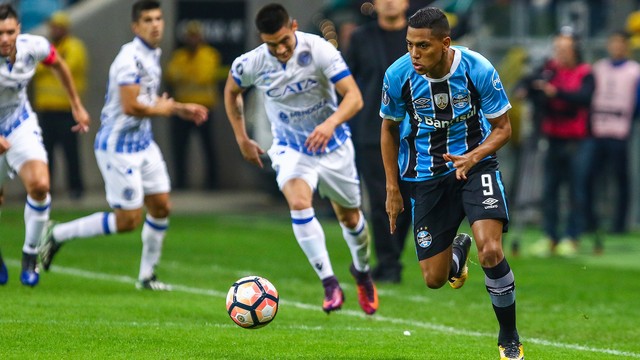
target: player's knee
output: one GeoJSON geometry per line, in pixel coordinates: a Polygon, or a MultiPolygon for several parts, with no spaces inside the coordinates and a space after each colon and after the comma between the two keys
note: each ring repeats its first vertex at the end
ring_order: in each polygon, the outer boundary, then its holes
{"type": "Polygon", "coordinates": [[[357,227],[359,223],[361,214],[359,209],[348,209],[350,210],[338,211],[337,210],[336,214],[338,221],[349,229],[353,229],[357,227]]]}
{"type": "MultiPolygon", "coordinates": [[[[493,267],[501,261],[504,256],[500,241],[485,241],[482,246],[478,246],[478,255],[479,261],[481,266],[487,268],[493,267]]],[[[478,241],[477,244],[481,244],[478,241]]]]}
{"type": "Polygon", "coordinates": [[[35,179],[26,184],[26,188],[28,189],[29,196],[34,199],[39,200],[44,200],[49,192],[50,188],[49,181],[44,179],[35,179]]]}
{"type": "Polygon", "coordinates": [[[169,217],[171,210],[169,203],[165,205],[161,206],[154,209],[150,213],[151,216],[158,219],[161,219],[169,217]]]}
{"type": "Polygon", "coordinates": [[[137,214],[129,214],[118,216],[116,216],[117,232],[127,232],[135,230],[142,222],[142,213],[137,214]]]}
{"type": "Polygon", "coordinates": [[[429,274],[424,274],[423,276],[426,286],[431,289],[438,289],[440,288],[446,283],[447,279],[446,277],[442,277],[436,276],[429,274]]]}
{"type": "Polygon", "coordinates": [[[304,210],[312,207],[312,204],[304,199],[296,199],[292,200],[289,200],[289,205],[291,210],[304,210]]]}

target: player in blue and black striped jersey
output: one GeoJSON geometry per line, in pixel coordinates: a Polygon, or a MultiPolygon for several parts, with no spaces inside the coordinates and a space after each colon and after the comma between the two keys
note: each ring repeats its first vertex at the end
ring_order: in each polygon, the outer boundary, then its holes
{"type": "Polygon", "coordinates": [[[391,231],[394,231],[396,218],[404,209],[398,185],[398,174],[404,180],[412,183],[412,197],[416,251],[425,282],[429,288],[441,288],[448,280],[453,288],[460,288],[467,277],[467,259],[472,240],[469,235],[456,233],[464,217],[468,218],[475,238],[480,263],[485,273],[485,281],[500,327],[498,342],[501,359],[524,359],[523,350],[516,327],[515,286],[514,276],[502,250],[502,233],[507,230],[508,218],[507,200],[495,152],[506,144],[512,133],[507,112],[511,107],[496,71],[489,61],[481,55],[466,48],[451,46],[450,27],[443,12],[435,8],[423,8],[410,17],[406,40],[408,52],[387,69],[383,83],[381,111],[382,122],[381,142],[387,185],[386,209],[389,217],[391,231]]]}

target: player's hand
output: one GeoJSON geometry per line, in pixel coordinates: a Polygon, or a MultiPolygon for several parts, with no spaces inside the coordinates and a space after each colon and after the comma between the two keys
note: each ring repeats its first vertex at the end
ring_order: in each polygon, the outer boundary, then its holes
{"type": "Polygon", "coordinates": [[[387,189],[387,195],[385,205],[386,209],[389,219],[390,234],[394,233],[396,229],[396,220],[399,214],[404,211],[404,204],[402,196],[400,192],[399,188],[391,190],[387,189]]]}
{"type": "Polygon", "coordinates": [[[209,111],[206,107],[199,104],[191,103],[176,103],[175,112],[178,116],[186,120],[194,122],[198,126],[202,124],[208,120],[209,111]]]}
{"type": "Polygon", "coordinates": [[[246,140],[239,143],[240,150],[244,159],[249,162],[262,168],[264,167],[259,155],[263,155],[265,152],[259,145],[258,143],[251,139],[247,138],[246,140]]]}
{"type": "Polygon", "coordinates": [[[326,149],[327,145],[334,133],[336,125],[328,119],[316,127],[306,140],[304,145],[310,152],[314,153],[318,152],[322,152],[326,149]]]}
{"type": "Polygon", "coordinates": [[[86,133],[89,131],[90,117],[84,106],[81,105],[76,107],[72,108],[72,115],[76,122],[76,125],[72,126],[71,131],[79,133],[86,133]]]}
{"type": "Polygon", "coordinates": [[[467,180],[467,174],[470,169],[477,163],[468,156],[466,155],[453,155],[448,153],[443,155],[444,160],[448,162],[453,162],[453,165],[456,170],[456,178],[459,180],[467,180]]]}
{"type": "Polygon", "coordinates": [[[11,146],[11,145],[7,139],[5,137],[1,136],[0,137],[0,155],[4,154],[11,146]]]}
{"type": "Polygon", "coordinates": [[[164,116],[168,116],[172,115],[175,111],[176,103],[173,98],[170,98],[166,92],[162,94],[162,96],[157,98],[155,102],[154,107],[158,114],[162,114],[164,116]]]}

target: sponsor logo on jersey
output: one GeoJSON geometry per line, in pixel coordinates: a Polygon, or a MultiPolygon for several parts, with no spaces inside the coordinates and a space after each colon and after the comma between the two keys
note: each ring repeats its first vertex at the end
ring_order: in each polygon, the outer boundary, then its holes
{"type": "Polygon", "coordinates": [[[315,118],[319,117],[318,112],[325,108],[327,104],[327,100],[323,99],[323,100],[317,103],[310,107],[303,110],[292,111],[287,113],[282,111],[279,112],[279,118],[282,122],[286,124],[290,123],[294,123],[305,120],[311,118],[315,118]]]}
{"type": "Polygon", "coordinates": [[[434,94],[434,99],[437,107],[441,109],[445,109],[449,103],[449,99],[448,94],[444,93],[434,94]]]}
{"type": "Polygon", "coordinates": [[[426,227],[421,227],[418,231],[416,235],[416,240],[419,246],[423,248],[426,248],[430,246],[432,242],[432,235],[428,232],[426,227]]]}
{"type": "Polygon", "coordinates": [[[425,125],[434,127],[439,129],[448,127],[456,123],[465,121],[477,115],[477,109],[474,105],[470,111],[459,116],[451,120],[441,120],[428,116],[421,116],[417,114],[413,117],[420,123],[424,123],[425,125]]]}
{"type": "Polygon", "coordinates": [[[308,51],[304,51],[300,53],[297,60],[298,65],[302,66],[303,67],[310,65],[312,61],[312,56],[310,52],[308,51]]]}
{"type": "Polygon", "coordinates": [[[466,107],[470,102],[470,97],[469,93],[463,92],[462,93],[458,93],[452,96],[452,103],[454,107],[458,109],[462,109],[466,107]]]}
{"type": "Polygon", "coordinates": [[[311,79],[305,79],[300,81],[288,84],[283,86],[271,88],[264,93],[269,97],[274,98],[279,98],[284,96],[306,92],[318,86],[318,81],[311,79]]]}
{"type": "Polygon", "coordinates": [[[281,111],[278,116],[279,116],[279,118],[283,123],[288,124],[289,122],[289,117],[286,113],[281,111]]]}
{"type": "Polygon", "coordinates": [[[236,74],[241,75],[239,76],[243,75],[244,68],[242,63],[238,63],[235,68],[235,70],[236,74]]]}
{"type": "Polygon", "coordinates": [[[492,75],[492,84],[495,90],[502,90],[503,88],[501,81],[498,74],[496,70],[494,68],[494,71],[492,75]]]}
{"type": "Polygon", "coordinates": [[[418,98],[413,101],[415,110],[416,109],[427,109],[431,108],[431,99],[427,98],[418,98]]]}

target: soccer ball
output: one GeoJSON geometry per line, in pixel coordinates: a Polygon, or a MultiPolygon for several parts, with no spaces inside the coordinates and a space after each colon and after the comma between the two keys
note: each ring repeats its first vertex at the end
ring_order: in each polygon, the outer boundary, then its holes
{"type": "Polygon", "coordinates": [[[238,325],[244,328],[253,329],[262,327],[270,323],[275,317],[277,313],[279,298],[277,289],[267,279],[257,276],[247,276],[236,281],[229,290],[226,299],[226,309],[231,319],[238,325]]]}

